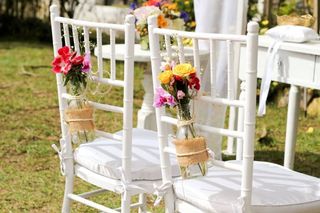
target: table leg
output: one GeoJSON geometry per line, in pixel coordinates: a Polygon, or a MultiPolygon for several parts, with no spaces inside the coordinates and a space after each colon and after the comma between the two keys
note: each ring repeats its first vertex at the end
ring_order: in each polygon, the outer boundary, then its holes
{"type": "Polygon", "coordinates": [[[154,98],[153,97],[153,93],[152,74],[150,69],[150,65],[148,64],[144,72],[143,87],[145,92],[141,109],[138,112],[138,120],[137,127],[145,129],[156,130],[156,124],[155,111],[153,105],[154,98]]]}
{"type": "Polygon", "coordinates": [[[292,85],[291,86],[289,94],[289,99],[287,117],[286,133],[285,150],[284,162],[284,166],[288,168],[293,169],[294,164],[295,150],[297,131],[299,112],[300,93],[300,89],[298,86],[292,85]]]}

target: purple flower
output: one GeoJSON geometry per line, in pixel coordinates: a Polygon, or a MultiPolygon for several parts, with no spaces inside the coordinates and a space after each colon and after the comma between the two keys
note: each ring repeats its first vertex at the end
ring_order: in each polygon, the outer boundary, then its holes
{"type": "Polygon", "coordinates": [[[178,90],[177,94],[177,98],[180,100],[184,98],[185,97],[185,93],[181,90],[178,90]]]}
{"type": "Polygon", "coordinates": [[[170,106],[175,106],[176,104],[176,103],[173,96],[168,93],[162,88],[160,87],[161,88],[157,88],[156,91],[155,97],[154,104],[153,106],[157,108],[167,105],[170,106]]]}
{"type": "Polygon", "coordinates": [[[138,7],[137,2],[132,2],[134,3],[131,3],[129,8],[132,10],[134,10],[138,7]]]}
{"type": "Polygon", "coordinates": [[[181,18],[185,21],[183,22],[188,22],[189,18],[189,16],[187,12],[183,11],[182,10],[180,17],[181,18]]]}
{"type": "Polygon", "coordinates": [[[84,57],[84,59],[82,63],[82,72],[89,72],[91,69],[90,54],[88,53],[86,53],[84,57]]]}

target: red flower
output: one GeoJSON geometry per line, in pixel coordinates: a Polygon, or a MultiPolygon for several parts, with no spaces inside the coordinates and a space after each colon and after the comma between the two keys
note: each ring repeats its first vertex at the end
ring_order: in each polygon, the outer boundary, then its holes
{"type": "Polygon", "coordinates": [[[183,78],[181,76],[175,75],[174,74],[174,79],[177,81],[183,81],[183,78]]]}
{"type": "Polygon", "coordinates": [[[197,75],[190,75],[188,79],[188,84],[190,89],[194,89],[199,90],[200,88],[200,81],[198,77],[195,76],[197,75]]]}
{"type": "Polygon", "coordinates": [[[54,58],[54,59],[52,62],[52,67],[53,65],[52,71],[56,73],[62,73],[67,74],[70,69],[71,69],[71,65],[72,65],[70,60],[71,54],[70,50],[68,46],[64,46],[58,50],[58,56],[54,58]]]}
{"type": "Polygon", "coordinates": [[[70,58],[71,54],[70,49],[68,46],[65,46],[63,47],[58,50],[58,54],[64,58],[70,58]]]}
{"type": "Polygon", "coordinates": [[[83,63],[84,59],[84,57],[80,55],[81,56],[74,56],[71,60],[72,65],[79,65],[83,63]]]}
{"type": "Polygon", "coordinates": [[[149,0],[142,5],[144,6],[154,6],[159,7],[161,3],[161,0],[149,0]]]}

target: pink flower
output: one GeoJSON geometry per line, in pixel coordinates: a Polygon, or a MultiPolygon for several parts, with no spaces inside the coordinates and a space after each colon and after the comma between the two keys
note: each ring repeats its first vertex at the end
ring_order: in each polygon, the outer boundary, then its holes
{"type": "Polygon", "coordinates": [[[168,93],[162,88],[157,88],[156,91],[154,104],[155,105],[153,106],[158,108],[166,105],[171,106],[175,106],[176,104],[176,103],[173,96],[168,93]]]}
{"type": "Polygon", "coordinates": [[[86,53],[84,57],[84,59],[82,63],[83,67],[82,65],[82,72],[89,72],[91,69],[90,54],[88,53],[86,53]]]}
{"type": "Polygon", "coordinates": [[[176,105],[176,103],[174,97],[168,93],[167,94],[166,96],[167,100],[166,104],[172,107],[176,105]]]}
{"type": "Polygon", "coordinates": [[[185,97],[185,93],[181,90],[178,90],[177,94],[177,98],[180,100],[184,98],[185,97]]]}

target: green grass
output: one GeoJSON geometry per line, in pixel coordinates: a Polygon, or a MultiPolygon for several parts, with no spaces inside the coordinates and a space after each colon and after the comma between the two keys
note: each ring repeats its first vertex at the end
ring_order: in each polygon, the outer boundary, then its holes
{"type": "MultiPolygon", "coordinates": [[[[52,59],[52,52],[51,45],[35,43],[9,42],[1,41],[0,46],[0,131],[0,212],[59,212],[61,207],[64,185],[64,180],[59,171],[59,160],[56,154],[50,147],[52,143],[58,143],[60,132],[55,77],[49,66],[52,59]]],[[[315,176],[320,178],[320,125],[319,118],[306,118],[300,113],[295,170],[315,176]],[[313,127],[315,131],[311,134],[307,132],[308,127],[313,127]]],[[[256,143],[256,159],[273,161],[281,164],[283,160],[283,152],[285,136],[286,108],[280,108],[270,105],[267,112],[267,116],[263,118],[258,118],[257,123],[258,131],[264,126],[269,130],[268,143],[256,143]]],[[[142,77],[142,68],[136,65],[135,80],[135,118],[136,123],[136,113],[142,102],[143,92],[141,83],[142,77]]],[[[108,114],[98,118],[98,125],[113,130],[121,128],[120,118],[108,114]]],[[[106,203],[115,207],[119,205],[119,196],[109,193],[96,198],[99,202],[106,203]]],[[[76,192],[81,192],[94,188],[77,179],[75,186],[76,192]]],[[[73,204],[73,212],[97,212],[89,208],[79,204],[73,204]]],[[[103,98],[112,97],[112,100],[117,101],[121,90],[116,90],[106,96],[101,94],[103,98]]],[[[148,199],[149,207],[152,212],[163,212],[160,208],[152,209],[152,199],[148,199]]]]}

